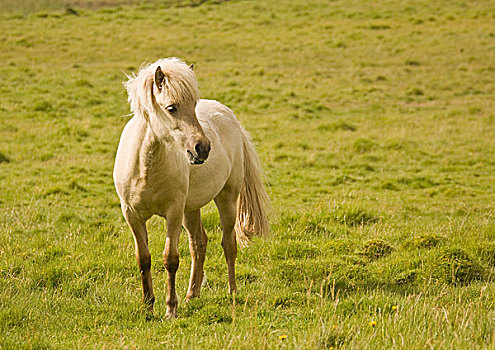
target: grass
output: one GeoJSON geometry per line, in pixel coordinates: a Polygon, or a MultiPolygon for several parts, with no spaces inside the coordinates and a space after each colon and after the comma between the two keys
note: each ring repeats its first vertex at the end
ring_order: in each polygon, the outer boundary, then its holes
{"type": "MultiPolygon", "coordinates": [[[[200,348],[269,349],[484,348],[494,348],[495,338],[495,229],[493,200],[495,192],[495,56],[495,10],[489,1],[461,2],[326,1],[290,2],[229,1],[225,2],[51,1],[33,3],[24,1],[0,3],[0,312],[0,348],[200,348]],[[164,241],[164,223],[156,217],[149,222],[157,316],[147,321],[140,302],[140,284],[131,234],[122,217],[111,175],[119,135],[129,116],[122,81],[144,62],[174,55],[194,64],[203,97],[217,99],[231,107],[252,135],[265,168],[267,187],[273,202],[272,237],[240,251],[237,264],[239,295],[227,297],[226,268],[220,244],[219,216],[210,204],[202,213],[209,238],[206,265],[207,280],[200,299],[179,306],[179,319],[165,321],[165,273],[161,260],[164,241]]],[[[181,265],[177,276],[179,298],[185,298],[190,260],[185,234],[180,245],[181,265]]]]}

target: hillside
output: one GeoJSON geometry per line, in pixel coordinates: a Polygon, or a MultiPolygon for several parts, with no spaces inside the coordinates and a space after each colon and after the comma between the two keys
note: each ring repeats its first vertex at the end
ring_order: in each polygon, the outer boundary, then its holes
{"type": "Polygon", "coordinates": [[[495,338],[495,113],[495,7],[491,1],[322,1],[151,1],[44,1],[35,6],[24,0],[0,4],[0,348],[168,348],[269,349],[494,348],[495,338]],[[213,204],[203,209],[203,219],[209,238],[205,267],[207,280],[200,299],[184,304],[190,260],[186,234],[181,237],[181,261],[178,275],[179,319],[164,321],[166,273],[161,260],[165,236],[163,220],[155,217],[148,223],[156,298],[156,316],[147,321],[141,305],[141,286],[132,236],[122,216],[111,176],[119,136],[130,115],[122,82],[145,62],[174,55],[194,64],[203,98],[217,99],[233,109],[253,138],[265,170],[265,182],[273,204],[272,237],[240,251],[237,262],[238,296],[227,296],[227,273],[222,250],[219,219],[213,204]]]}

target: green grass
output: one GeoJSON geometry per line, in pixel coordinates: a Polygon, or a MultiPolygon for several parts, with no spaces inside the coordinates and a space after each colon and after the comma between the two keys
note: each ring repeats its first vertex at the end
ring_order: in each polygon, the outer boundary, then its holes
{"type": "Polygon", "coordinates": [[[199,348],[269,349],[495,348],[495,206],[495,8],[491,1],[311,1],[303,2],[211,1],[207,2],[67,1],[26,2],[0,2],[0,348],[199,348]],[[218,215],[211,204],[202,213],[210,240],[205,265],[207,280],[200,299],[184,304],[190,261],[185,234],[181,238],[181,265],[178,273],[179,319],[164,321],[166,274],[161,261],[165,235],[163,221],[155,217],[149,223],[157,315],[148,321],[140,302],[141,287],[131,234],[122,217],[111,176],[116,147],[129,110],[121,82],[144,62],[175,55],[195,64],[202,97],[220,100],[234,110],[253,137],[265,169],[267,187],[273,202],[272,237],[240,251],[237,264],[239,295],[229,298],[218,215]]]}

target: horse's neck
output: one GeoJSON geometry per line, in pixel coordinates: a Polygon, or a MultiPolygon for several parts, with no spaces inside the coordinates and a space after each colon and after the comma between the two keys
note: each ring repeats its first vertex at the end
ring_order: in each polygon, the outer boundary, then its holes
{"type": "Polygon", "coordinates": [[[171,132],[166,130],[161,130],[161,134],[158,134],[148,122],[144,126],[146,129],[142,143],[142,147],[140,152],[141,166],[145,172],[149,172],[151,168],[156,170],[157,166],[167,168],[174,165],[182,153],[180,148],[171,132]]]}

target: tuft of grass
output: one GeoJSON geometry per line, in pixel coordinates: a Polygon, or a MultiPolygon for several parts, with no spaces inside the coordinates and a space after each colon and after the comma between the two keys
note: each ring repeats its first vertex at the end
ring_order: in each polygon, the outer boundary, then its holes
{"type": "Polygon", "coordinates": [[[424,93],[423,89],[416,87],[412,87],[407,90],[407,95],[416,96],[423,96],[424,94],[424,93]]]}
{"type": "Polygon", "coordinates": [[[419,66],[421,65],[419,61],[412,59],[407,59],[405,62],[406,65],[411,66],[419,66]]]}
{"type": "Polygon", "coordinates": [[[383,24],[373,24],[369,26],[370,29],[375,30],[384,30],[392,28],[389,26],[391,25],[383,24]]]}
{"type": "Polygon", "coordinates": [[[480,257],[481,260],[486,261],[487,264],[492,267],[495,267],[495,242],[482,242],[477,248],[477,253],[480,257]]]}
{"type": "Polygon", "coordinates": [[[43,193],[43,197],[47,197],[55,195],[69,195],[69,192],[60,187],[57,186],[55,187],[50,188],[43,193]]]}
{"type": "Polygon", "coordinates": [[[343,346],[346,342],[350,340],[351,336],[346,334],[340,326],[334,325],[325,325],[321,330],[319,336],[319,348],[326,349],[336,349],[343,346]]]}
{"type": "Polygon", "coordinates": [[[439,245],[445,241],[445,238],[435,234],[425,234],[415,237],[414,237],[405,242],[405,248],[424,249],[431,249],[438,246],[439,245]]]}
{"type": "Polygon", "coordinates": [[[81,192],[87,192],[87,189],[84,187],[80,185],[75,181],[77,180],[72,180],[68,186],[69,189],[81,192]]]}
{"type": "Polygon", "coordinates": [[[376,260],[391,254],[393,252],[394,248],[390,245],[384,241],[380,239],[376,239],[365,242],[359,251],[359,254],[363,256],[372,261],[376,260]]]}
{"type": "Polygon", "coordinates": [[[50,102],[46,101],[38,101],[32,106],[33,111],[44,112],[48,112],[53,110],[54,108],[52,104],[50,102]]]}
{"type": "Polygon", "coordinates": [[[377,145],[374,141],[364,138],[360,138],[355,141],[353,145],[355,152],[360,153],[366,153],[371,151],[377,147],[377,145]]]}
{"type": "Polygon", "coordinates": [[[365,225],[375,223],[379,221],[379,217],[373,213],[365,209],[360,206],[339,206],[332,209],[329,213],[330,216],[335,222],[349,226],[354,226],[365,225]]]}
{"type": "Polygon", "coordinates": [[[395,284],[399,285],[403,285],[414,284],[417,280],[419,275],[420,276],[421,274],[421,270],[417,269],[413,269],[405,271],[399,273],[395,280],[395,284]]]}
{"type": "Polygon", "coordinates": [[[317,129],[320,131],[329,132],[340,130],[349,131],[355,131],[357,130],[356,126],[355,126],[344,121],[338,121],[340,122],[336,122],[329,124],[323,124],[319,125],[317,129]]]}
{"type": "Polygon", "coordinates": [[[223,303],[219,305],[210,304],[203,307],[197,312],[194,316],[198,318],[199,322],[201,322],[207,325],[219,324],[220,323],[224,323],[231,324],[233,319],[232,316],[232,312],[230,308],[226,307],[224,303],[223,303]]]}
{"type": "Polygon", "coordinates": [[[10,159],[4,154],[1,151],[0,154],[0,164],[3,163],[10,163],[10,159]]]}
{"type": "Polygon", "coordinates": [[[469,254],[460,248],[449,247],[439,250],[431,266],[432,276],[441,280],[447,283],[456,284],[466,284],[478,280],[484,277],[485,271],[483,267],[475,260],[471,258],[469,254]]]}

